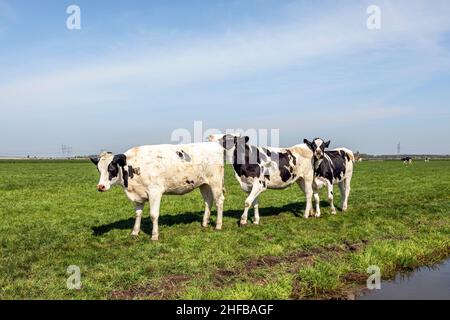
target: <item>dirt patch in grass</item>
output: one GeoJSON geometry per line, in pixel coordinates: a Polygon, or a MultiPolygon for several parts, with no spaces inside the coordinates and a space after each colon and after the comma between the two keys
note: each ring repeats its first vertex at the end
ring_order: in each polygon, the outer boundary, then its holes
{"type": "Polygon", "coordinates": [[[233,282],[235,278],[239,276],[239,272],[234,270],[226,269],[220,269],[215,272],[213,279],[213,283],[214,285],[219,287],[227,285],[232,282],[233,282]]]}
{"type": "Polygon", "coordinates": [[[185,283],[189,280],[189,277],[182,275],[171,275],[163,278],[158,286],[150,285],[135,286],[127,290],[119,291],[113,291],[110,295],[110,299],[126,300],[143,298],[156,299],[173,299],[180,295],[184,288],[185,283]]]}
{"type": "Polygon", "coordinates": [[[366,274],[355,272],[350,272],[346,274],[341,278],[346,282],[351,283],[363,284],[366,283],[368,276],[368,274],[366,274]]]}
{"type": "Polygon", "coordinates": [[[267,279],[262,279],[253,273],[259,269],[272,268],[283,264],[288,265],[289,272],[295,273],[302,267],[308,265],[312,265],[317,258],[325,258],[334,255],[339,255],[351,252],[355,252],[361,250],[368,243],[365,240],[357,243],[344,242],[344,246],[334,245],[323,247],[317,247],[307,251],[305,250],[300,250],[294,251],[287,255],[281,256],[275,256],[271,255],[267,256],[263,256],[251,259],[245,262],[243,267],[234,270],[223,268],[217,270],[213,275],[212,282],[217,287],[229,286],[231,285],[240,279],[251,279],[256,283],[267,283],[267,279]]]}

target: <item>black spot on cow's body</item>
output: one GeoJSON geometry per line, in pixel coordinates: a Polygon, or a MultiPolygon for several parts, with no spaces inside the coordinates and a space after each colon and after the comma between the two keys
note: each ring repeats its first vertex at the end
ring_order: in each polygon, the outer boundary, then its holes
{"type": "Polygon", "coordinates": [[[248,140],[244,138],[239,138],[241,139],[236,139],[235,149],[233,153],[233,166],[234,170],[238,176],[248,178],[259,178],[261,174],[261,169],[260,165],[261,161],[261,157],[260,150],[254,146],[250,146],[247,144],[248,140]]]}
{"type": "Polygon", "coordinates": [[[272,152],[271,160],[277,163],[278,168],[280,173],[280,177],[283,182],[286,182],[293,178],[294,170],[293,166],[291,164],[291,160],[293,165],[297,164],[296,163],[296,159],[295,158],[289,150],[285,151],[287,152],[272,152]]]}
{"type": "Polygon", "coordinates": [[[191,158],[185,151],[181,150],[176,152],[179,158],[184,160],[185,161],[190,162],[191,160],[191,158]]]}
{"type": "Polygon", "coordinates": [[[328,180],[332,184],[334,182],[338,182],[342,181],[345,175],[346,171],[346,161],[348,156],[345,152],[341,151],[325,151],[326,158],[325,156],[317,166],[317,160],[315,160],[315,176],[324,178],[328,180]]]}

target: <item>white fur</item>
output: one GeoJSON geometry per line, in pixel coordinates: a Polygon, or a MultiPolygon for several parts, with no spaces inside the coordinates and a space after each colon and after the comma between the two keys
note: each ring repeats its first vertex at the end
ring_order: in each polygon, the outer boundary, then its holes
{"type": "MultiPolygon", "coordinates": [[[[127,197],[136,204],[136,219],[132,234],[139,235],[143,204],[150,201],[150,213],[153,224],[152,240],[158,240],[159,235],[158,222],[160,203],[162,195],[166,194],[183,195],[199,187],[205,203],[203,223],[204,228],[208,225],[213,200],[217,207],[217,218],[216,229],[221,229],[222,225],[223,204],[224,200],[223,189],[224,170],[223,149],[216,143],[202,143],[179,145],[157,145],[132,148],[125,153],[127,160],[126,171],[130,165],[135,172],[133,178],[128,178],[128,186],[125,190],[127,197]],[[188,161],[180,158],[177,152],[183,151],[189,156],[188,161]]],[[[120,168],[118,177],[110,182],[107,171],[108,165],[113,159],[113,154],[102,154],[98,166],[101,175],[99,183],[105,186],[104,192],[114,184],[120,184],[125,188],[123,181],[123,172],[120,168]]]]}

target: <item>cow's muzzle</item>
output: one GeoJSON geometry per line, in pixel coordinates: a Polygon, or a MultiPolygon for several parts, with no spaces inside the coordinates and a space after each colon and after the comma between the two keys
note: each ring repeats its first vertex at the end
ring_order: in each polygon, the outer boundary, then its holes
{"type": "Polygon", "coordinates": [[[106,186],[102,184],[98,184],[100,185],[97,185],[97,189],[99,192],[103,192],[106,191],[106,186]]]}

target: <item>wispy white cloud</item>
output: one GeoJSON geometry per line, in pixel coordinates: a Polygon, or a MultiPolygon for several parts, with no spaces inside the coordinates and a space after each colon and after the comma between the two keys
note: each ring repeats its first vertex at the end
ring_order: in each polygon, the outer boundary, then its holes
{"type": "MultiPolygon", "coordinates": [[[[145,143],[165,141],[161,136],[168,136],[171,129],[189,124],[194,116],[219,128],[247,127],[283,128],[284,137],[297,137],[299,130],[303,134],[318,132],[335,136],[343,130],[329,125],[337,123],[348,128],[345,135],[353,137],[351,127],[404,118],[417,113],[420,107],[407,101],[394,101],[399,97],[405,97],[437,74],[449,75],[450,66],[449,46],[442,41],[450,30],[450,7],[446,1],[435,0],[431,5],[428,1],[377,1],[382,9],[382,29],[378,31],[366,30],[366,8],[370,2],[356,4],[348,2],[336,11],[321,7],[292,10],[284,22],[272,21],[259,25],[243,26],[232,26],[225,32],[190,34],[176,33],[164,40],[164,35],[158,35],[158,45],[149,44],[148,31],[116,40],[124,50],[105,50],[106,54],[91,53],[79,61],[67,59],[60,55],[52,57],[51,52],[30,47],[31,52],[48,52],[45,61],[53,59],[57,67],[45,68],[41,64],[44,59],[37,55],[29,60],[29,70],[17,65],[8,65],[9,74],[14,74],[14,68],[20,69],[13,79],[0,73],[0,126],[13,129],[22,125],[28,126],[22,131],[34,139],[21,138],[21,145],[33,140],[36,149],[42,139],[56,146],[59,140],[50,129],[36,132],[33,116],[23,121],[26,115],[40,115],[39,122],[55,120],[53,126],[68,138],[83,140],[86,145],[102,146],[112,133],[108,132],[97,133],[97,126],[107,121],[109,130],[122,127],[124,113],[135,112],[145,119],[146,128],[128,128],[128,136],[120,134],[121,146],[137,143],[137,136],[145,143]],[[78,131],[80,123],[84,126],[83,134],[78,131]],[[65,124],[65,118],[71,118],[71,123],[65,124]]],[[[57,39],[58,47],[71,47],[70,39],[65,43],[57,39]]],[[[440,109],[428,108],[427,112],[443,113],[440,109]]],[[[50,40],[46,38],[45,45],[51,46],[50,40]]]]}
{"type": "Polygon", "coordinates": [[[432,72],[444,66],[449,68],[448,51],[439,44],[439,35],[450,28],[449,9],[445,2],[437,2],[432,6],[426,6],[424,2],[419,1],[412,4],[408,2],[400,4],[384,1],[382,4],[383,22],[381,31],[370,31],[365,28],[365,6],[352,6],[335,14],[329,13],[307,24],[290,21],[283,25],[262,26],[256,30],[239,30],[212,38],[182,41],[168,44],[164,47],[156,50],[152,48],[139,54],[113,57],[106,61],[100,57],[82,65],[75,63],[62,70],[48,74],[28,75],[12,83],[0,82],[0,105],[16,108],[29,109],[55,106],[85,105],[91,102],[119,99],[127,99],[128,91],[119,89],[131,87],[140,88],[142,93],[148,91],[153,92],[163,88],[217,80],[238,78],[279,69],[297,67],[320,61],[322,57],[339,56],[345,58],[349,54],[368,55],[368,61],[375,52],[385,55],[394,50],[413,50],[415,54],[423,54],[434,62],[391,71],[408,72],[416,68],[420,70],[416,73],[422,75],[427,71],[432,72]]]}

